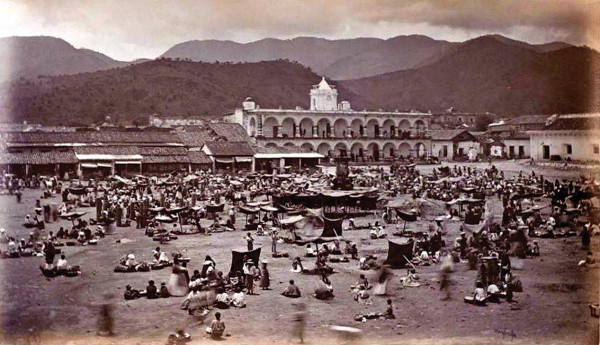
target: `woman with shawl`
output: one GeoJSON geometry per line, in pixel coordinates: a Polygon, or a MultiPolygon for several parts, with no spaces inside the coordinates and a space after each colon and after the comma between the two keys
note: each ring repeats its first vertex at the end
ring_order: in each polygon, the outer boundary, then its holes
{"type": "Polygon", "coordinates": [[[173,261],[172,274],[171,274],[167,288],[171,296],[181,297],[186,295],[188,293],[189,281],[189,277],[187,273],[187,269],[179,263],[179,258],[175,257],[173,261]]]}

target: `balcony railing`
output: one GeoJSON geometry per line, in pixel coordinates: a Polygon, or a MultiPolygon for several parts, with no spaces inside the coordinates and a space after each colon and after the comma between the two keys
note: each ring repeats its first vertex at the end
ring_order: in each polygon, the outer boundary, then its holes
{"type": "Polygon", "coordinates": [[[360,136],[356,135],[352,136],[337,136],[332,133],[331,135],[319,136],[308,135],[302,136],[291,136],[286,133],[280,134],[276,137],[270,136],[262,136],[262,138],[277,140],[309,140],[313,139],[326,140],[368,140],[372,139],[379,140],[385,139],[392,140],[400,140],[423,139],[431,139],[431,135],[425,131],[420,133],[408,133],[404,135],[381,135],[377,136],[371,135],[364,135],[360,136]]]}

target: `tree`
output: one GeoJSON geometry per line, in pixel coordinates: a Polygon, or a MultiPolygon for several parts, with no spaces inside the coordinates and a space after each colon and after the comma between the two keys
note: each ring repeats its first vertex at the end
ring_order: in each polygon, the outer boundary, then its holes
{"type": "Polygon", "coordinates": [[[489,124],[493,122],[493,118],[491,114],[486,114],[477,117],[475,123],[475,130],[478,131],[486,131],[489,124]]]}

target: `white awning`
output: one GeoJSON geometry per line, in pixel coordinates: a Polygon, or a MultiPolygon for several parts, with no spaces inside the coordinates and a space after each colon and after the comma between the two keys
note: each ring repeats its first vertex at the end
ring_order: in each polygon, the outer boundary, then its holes
{"type": "Polygon", "coordinates": [[[80,161],[83,160],[111,160],[109,161],[118,160],[139,160],[141,161],[143,157],[142,156],[138,154],[130,155],[124,155],[102,154],[77,154],[76,152],[76,156],[80,161]]]}
{"type": "Polygon", "coordinates": [[[99,166],[97,167],[107,167],[111,168],[112,166],[112,164],[110,163],[104,163],[100,162],[96,164],[99,166]]]}
{"type": "Polygon", "coordinates": [[[142,163],[139,161],[115,161],[115,164],[134,164],[138,165],[142,163]]]}
{"type": "Polygon", "coordinates": [[[81,163],[81,167],[84,168],[97,168],[98,166],[97,164],[93,163],[81,163]]]}
{"type": "Polygon", "coordinates": [[[235,159],[236,163],[237,162],[243,163],[241,162],[247,163],[252,162],[253,157],[241,156],[236,156],[235,159]]]}
{"type": "Polygon", "coordinates": [[[325,158],[325,156],[316,152],[308,152],[304,153],[258,153],[254,155],[254,158],[259,159],[266,159],[289,158],[325,158]]]}
{"type": "Polygon", "coordinates": [[[218,163],[229,164],[233,163],[234,159],[232,158],[217,158],[214,160],[218,163]]]}

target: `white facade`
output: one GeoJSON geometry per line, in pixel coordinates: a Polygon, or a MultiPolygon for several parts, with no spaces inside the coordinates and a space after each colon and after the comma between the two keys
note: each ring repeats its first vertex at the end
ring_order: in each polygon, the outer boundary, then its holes
{"type": "Polygon", "coordinates": [[[223,117],[226,122],[239,123],[259,145],[270,146],[301,147],[327,157],[342,156],[350,157],[355,161],[381,161],[394,158],[423,157],[429,153],[430,139],[429,129],[431,114],[419,112],[356,111],[351,109],[349,101],[337,104],[337,91],[323,80],[310,91],[311,109],[263,109],[256,105],[252,110],[244,104],[243,108],[223,117]]]}
{"type": "Polygon", "coordinates": [[[338,94],[337,90],[326,82],[324,76],[319,84],[313,86],[310,92],[310,110],[327,111],[333,111],[338,110],[338,106],[337,99],[338,94]]]}
{"type": "Polygon", "coordinates": [[[600,131],[594,130],[566,130],[562,131],[556,130],[550,131],[547,130],[543,131],[532,131],[530,141],[530,151],[531,157],[535,160],[547,160],[556,155],[560,156],[563,160],[569,158],[572,160],[585,161],[600,161],[600,131]]]}
{"type": "Polygon", "coordinates": [[[505,145],[505,153],[508,158],[528,158],[531,156],[530,145],[530,139],[518,139],[504,139],[503,141],[505,145]]]}

